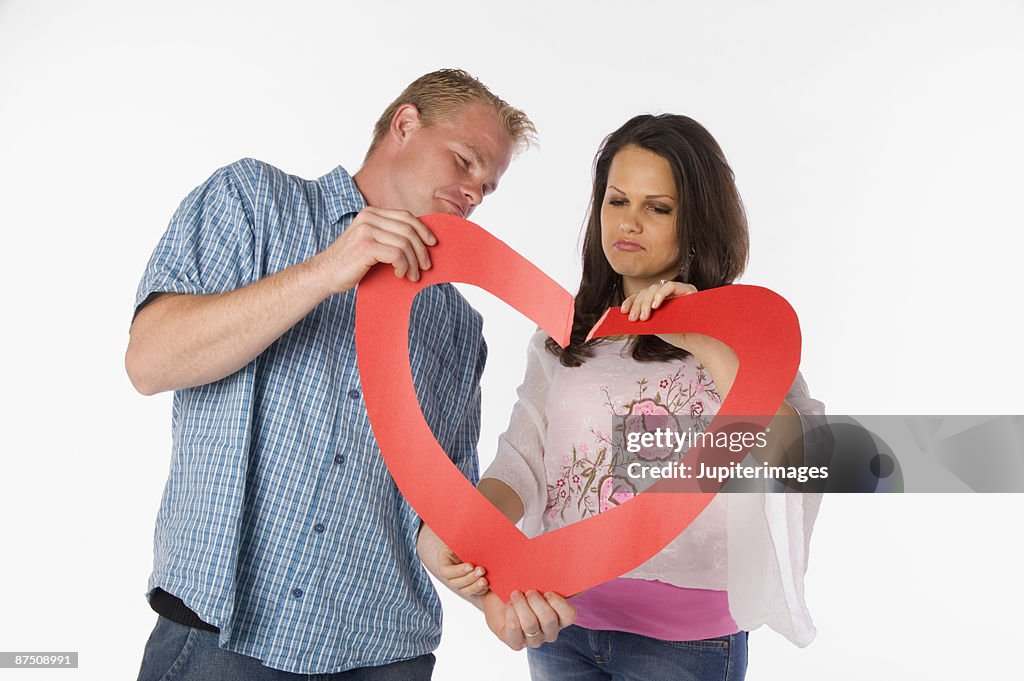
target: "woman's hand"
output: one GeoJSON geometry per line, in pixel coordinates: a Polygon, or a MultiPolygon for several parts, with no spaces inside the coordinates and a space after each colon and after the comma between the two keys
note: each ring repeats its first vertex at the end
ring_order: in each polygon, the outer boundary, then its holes
{"type": "Polygon", "coordinates": [[[461,597],[480,607],[479,598],[490,590],[487,581],[483,576],[486,572],[483,567],[463,563],[449,547],[426,524],[422,524],[417,540],[417,552],[421,561],[428,571],[461,597]]]}
{"type": "Polygon", "coordinates": [[[438,572],[440,577],[447,587],[464,599],[473,601],[473,597],[482,596],[489,591],[489,585],[485,576],[486,570],[482,567],[463,562],[447,547],[443,547],[438,551],[437,558],[438,572]]]}
{"type": "Polygon", "coordinates": [[[622,313],[629,313],[629,321],[646,320],[650,317],[652,310],[657,308],[665,299],[687,295],[697,292],[697,288],[690,284],[673,281],[666,281],[662,283],[652,285],[627,297],[619,308],[622,313]]]}
{"type": "MultiPolygon", "coordinates": [[[[656,335],[664,341],[689,352],[707,369],[723,401],[732,388],[738,370],[739,362],[737,355],[728,345],[712,337],[693,333],[670,333],[656,335]]],[[[671,281],[652,285],[626,298],[619,309],[622,313],[629,313],[629,321],[648,320],[653,312],[665,299],[697,293],[697,289],[689,284],[671,281]]]]}

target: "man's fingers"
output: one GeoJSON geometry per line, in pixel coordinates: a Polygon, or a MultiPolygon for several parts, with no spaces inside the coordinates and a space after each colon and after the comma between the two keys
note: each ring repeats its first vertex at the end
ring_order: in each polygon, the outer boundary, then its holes
{"type": "MultiPolygon", "coordinates": [[[[377,229],[370,234],[376,243],[398,251],[405,262],[405,268],[403,274],[407,272],[410,281],[419,281],[421,263],[410,241],[401,235],[381,229],[377,229]]],[[[397,260],[389,260],[381,262],[388,262],[393,265],[398,265],[397,260]]]]}
{"type": "Polygon", "coordinates": [[[409,262],[402,250],[396,247],[386,245],[381,243],[373,242],[370,246],[368,253],[371,260],[376,263],[391,264],[395,271],[396,276],[400,278],[406,275],[409,270],[409,262]]]}
{"type": "Polygon", "coordinates": [[[503,632],[506,645],[517,651],[523,648],[526,640],[523,633],[515,608],[510,604],[505,604],[505,623],[503,632]]]}
{"type": "Polygon", "coordinates": [[[542,635],[537,638],[543,638],[543,642],[551,642],[557,639],[558,634],[561,628],[558,614],[541,594],[533,590],[529,590],[526,594],[527,601],[539,624],[542,635]]]}
{"type": "Polygon", "coordinates": [[[574,623],[577,613],[576,609],[565,599],[552,591],[545,594],[545,598],[553,610],[557,613],[559,621],[559,627],[563,628],[574,623]]]}
{"type": "Polygon", "coordinates": [[[432,267],[427,248],[419,234],[406,223],[383,221],[378,231],[374,232],[374,237],[380,242],[386,233],[393,239],[398,239],[402,244],[403,250],[407,251],[416,262],[418,267],[425,270],[432,267]]]}
{"type": "Polygon", "coordinates": [[[434,245],[438,242],[432,231],[423,223],[409,212],[404,210],[373,208],[375,209],[368,208],[363,210],[370,211],[379,216],[407,224],[416,231],[422,241],[428,245],[434,245]]]}
{"type": "Polygon", "coordinates": [[[511,595],[511,603],[514,609],[521,628],[526,646],[534,648],[543,643],[545,638],[542,626],[530,603],[522,593],[515,591],[511,595]]]}
{"type": "Polygon", "coordinates": [[[423,269],[429,269],[431,265],[427,246],[436,244],[436,238],[424,224],[405,211],[376,210],[372,220],[366,222],[376,240],[381,240],[379,232],[387,232],[407,242],[418,261],[419,267],[423,269]]]}

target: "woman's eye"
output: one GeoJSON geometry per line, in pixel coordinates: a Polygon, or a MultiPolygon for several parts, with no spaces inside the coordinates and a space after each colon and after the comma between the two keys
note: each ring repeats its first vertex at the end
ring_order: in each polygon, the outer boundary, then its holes
{"type": "Polygon", "coordinates": [[[657,214],[662,215],[667,215],[671,214],[672,210],[663,206],[658,206],[656,205],[651,207],[651,210],[657,214]]]}
{"type": "Polygon", "coordinates": [[[458,154],[457,155],[460,164],[464,169],[468,170],[470,164],[468,159],[458,154]]]}
{"type": "Polygon", "coordinates": [[[622,199],[610,199],[608,203],[612,206],[616,206],[617,207],[626,205],[626,200],[622,199]]]}

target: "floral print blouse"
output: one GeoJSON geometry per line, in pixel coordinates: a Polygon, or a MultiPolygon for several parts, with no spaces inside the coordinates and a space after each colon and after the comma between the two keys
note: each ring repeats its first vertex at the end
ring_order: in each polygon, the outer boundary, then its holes
{"type": "MultiPolygon", "coordinates": [[[[613,447],[614,418],[631,415],[686,415],[698,429],[710,424],[723,400],[712,379],[695,357],[663,362],[638,362],[628,354],[628,340],[618,339],[595,345],[595,355],[578,367],[565,367],[545,347],[546,334],[539,331],[530,340],[526,373],[506,432],[500,436],[495,460],[481,477],[500,479],[516,491],[524,505],[523,531],[531,537],[607,511],[637,495],[636,483],[626,475],[623,449],[613,447]]],[[[739,626],[749,630],[765,622],[802,646],[815,635],[803,601],[803,575],[808,541],[820,498],[817,494],[719,494],[684,532],[659,553],[623,577],[661,581],[675,586],[729,590],[732,614],[739,626]]],[[[823,404],[810,398],[799,374],[785,401],[802,415],[823,414],[823,404]]]]}

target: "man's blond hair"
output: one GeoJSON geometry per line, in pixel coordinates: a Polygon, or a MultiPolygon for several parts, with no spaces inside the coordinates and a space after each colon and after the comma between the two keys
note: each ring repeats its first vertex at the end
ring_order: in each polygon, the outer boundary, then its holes
{"type": "Polygon", "coordinates": [[[396,112],[402,105],[409,104],[415,105],[424,124],[429,125],[454,117],[465,104],[478,102],[489,105],[493,108],[505,131],[513,141],[515,150],[519,151],[536,143],[536,128],[526,114],[492,93],[487,87],[471,74],[459,69],[442,69],[421,76],[414,81],[387,107],[374,126],[374,135],[366,157],[371,155],[384,139],[396,112]]]}

